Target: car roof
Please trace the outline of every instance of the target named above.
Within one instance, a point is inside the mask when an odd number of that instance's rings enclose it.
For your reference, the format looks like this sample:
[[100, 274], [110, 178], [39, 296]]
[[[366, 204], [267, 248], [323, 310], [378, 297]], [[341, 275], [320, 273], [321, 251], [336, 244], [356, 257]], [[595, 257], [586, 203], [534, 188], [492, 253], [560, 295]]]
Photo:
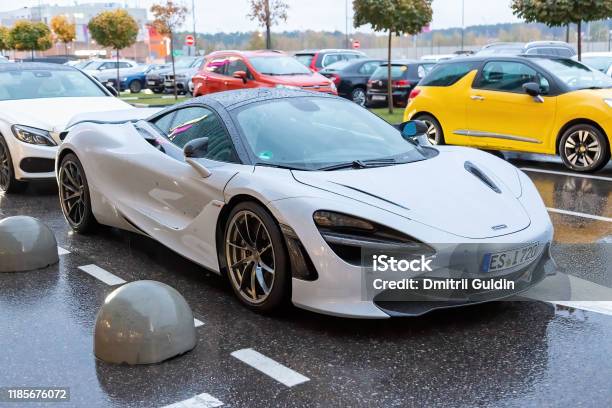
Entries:
[[270, 57], [282, 55], [288, 55], [283, 52], [275, 50], [255, 50], [251, 51], [233, 50], [221, 50], [219, 51], [215, 51], [209, 54], [208, 53], [208, 57], [212, 57], [220, 55], [230, 54], [234, 54], [242, 56], [246, 58], [255, 57]]
[[[391, 61], [391, 65], [403, 65], [422, 64], [435, 64], [435, 62], [433, 61], [426, 61], [411, 59], [396, 59], [398, 60], [393, 60]], [[382, 64], [381, 62], [381, 66], [387, 66], [389, 62], [385, 61], [384, 60]]]
[[365, 54], [361, 51], [352, 49], [304, 49], [306, 50], [302, 50], [295, 53], [296, 55], [301, 54], [306, 54], [325, 53], [337, 52], [348, 53]]
[[568, 60], [575, 61], [570, 58], [567, 58], [558, 56], [554, 56], [531, 54], [510, 55], [502, 54], [492, 55], [489, 54], [485, 55], [477, 55], [471, 56], [459, 57], [449, 60], [442, 61], [438, 62], [438, 65], [442, 65], [458, 63], [463, 62], [485, 62], [491, 60], [520, 61], [535, 59], [560, 60]]
[[0, 65], [0, 71], [5, 72], [12, 71], [35, 70], [42, 70], [65, 71], [69, 71], [74, 70], [79, 71], [75, 68], [67, 65], [60, 64], [37, 62], [23, 62], [19, 63], [4, 64]]
[[[228, 91], [209, 94], [191, 99], [182, 103], [166, 109], [171, 110], [178, 107], [201, 104], [208, 105], [219, 105], [229, 110], [234, 108], [252, 103], [279, 99], [301, 97], [309, 97], [334, 98], [334, 96], [318, 92], [302, 90], [267, 88], [254, 88], [248, 89]], [[164, 110], [159, 115], [163, 114]]]

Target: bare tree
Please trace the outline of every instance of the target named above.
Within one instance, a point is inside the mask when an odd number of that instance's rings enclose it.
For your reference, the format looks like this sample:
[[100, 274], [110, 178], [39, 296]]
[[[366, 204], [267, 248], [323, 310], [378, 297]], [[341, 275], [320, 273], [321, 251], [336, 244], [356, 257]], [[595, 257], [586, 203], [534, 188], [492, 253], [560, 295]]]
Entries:
[[282, 0], [250, 0], [251, 10], [248, 16], [251, 20], [256, 20], [261, 27], [265, 27], [266, 31], [266, 49], [272, 49], [271, 36], [271, 27], [277, 24], [281, 21], [287, 21], [287, 13], [289, 6]]

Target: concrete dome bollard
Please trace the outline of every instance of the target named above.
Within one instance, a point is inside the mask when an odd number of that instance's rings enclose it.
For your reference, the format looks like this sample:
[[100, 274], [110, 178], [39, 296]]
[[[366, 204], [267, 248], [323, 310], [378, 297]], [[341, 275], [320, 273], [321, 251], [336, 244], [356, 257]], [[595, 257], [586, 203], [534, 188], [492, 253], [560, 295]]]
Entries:
[[101, 360], [110, 363], [145, 364], [158, 363], [192, 350], [196, 345], [196, 335], [193, 314], [189, 306], [181, 294], [173, 288], [161, 282], [144, 280], [128, 283], [116, 289], [107, 296], [97, 315], [94, 332], [94, 355]]
[[43, 268], [59, 262], [57, 242], [53, 233], [46, 225], [36, 218], [25, 216], [15, 216], [0, 220], [0, 272], [19, 272]]

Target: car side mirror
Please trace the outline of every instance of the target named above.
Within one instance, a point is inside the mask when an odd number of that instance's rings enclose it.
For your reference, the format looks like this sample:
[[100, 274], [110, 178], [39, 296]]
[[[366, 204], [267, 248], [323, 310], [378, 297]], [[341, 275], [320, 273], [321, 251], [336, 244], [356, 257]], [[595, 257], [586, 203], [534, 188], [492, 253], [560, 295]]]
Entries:
[[431, 145], [427, 136], [428, 127], [426, 123], [422, 121], [416, 120], [404, 122], [397, 126], [401, 133], [403, 138], [409, 141], [415, 141], [418, 145], [422, 146], [426, 146]]
[[198, 161], [194, 159], [204, 157], [208, 150], [208, 138], [205, 137], [192, 140], [185, 145], [183, 150], [185, 158], [186, 163], [188, 163], [201, 177], [206, 178], [212, 174], [210, 170]]
[[236, 71], [235, 73], [234, 71], [233, 77], [238, 79], [242, 79], [243, 83], [247, 84], [246, 83], [248, 79], [247, 77], [247, 73], [244, 71]]
[[103, 84], [103, 85], [114, 97], [118, 97], [119, 96], [119, 92], [117, 90], [114, 86], [107, 83]]
[[525, 83], [522, 87], [526, 94], [534, 98], [534, 101], [541, 103], [545, 101], [543, 99], [541, 95], [543, 93], [539, 84], [534, 82], [530, 82], [529, 83]]

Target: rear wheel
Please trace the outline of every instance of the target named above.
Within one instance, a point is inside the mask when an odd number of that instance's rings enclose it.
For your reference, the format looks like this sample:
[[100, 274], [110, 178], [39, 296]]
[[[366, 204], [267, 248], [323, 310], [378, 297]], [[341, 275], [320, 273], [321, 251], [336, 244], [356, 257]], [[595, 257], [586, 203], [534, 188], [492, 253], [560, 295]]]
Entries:
[[428, 139], [432, 145], [445, 145], [443, 130], [440, 124], [436, 118], [428, 114], [421, 114], [414, 117], [413, 119], [423, 121], [427, 126], [427, 135]]
[[14, 193], [22, 191], [27, 187], [27, 183], [19, 181], [15, 177], [11, 155], [7, 143], [1, 135], [0, 137], [0, 191], [8, 193]]
[[254, 202], [245, 202], [237, 205], [231, 212], [225, 228], [223, 244], [225, 261], [228, 277], [233, 290], [242, 303], [251, 309], [262, 312], [271, 312], [276, 311], [290, 299], [290, 272], [287, 255], [282, 234], [276, 222], [264, 208]]
[[142, 90], [142, 86], [141, 82], [137, 80], [133, 80], [129, 85], [130, 92], [134, 94], [137, 93], [138, 93]]
[[594, 172], [604, 167], [610, 159], [610, 150], [605, 135], [597, 128], [588, 124], [579, 124], [571, 127], [565, 131], [560, 140], [559, 145], [559, 152], [565, 166], [575, 171], [582, 172]]
[[90, 194], [87, 179], [83, 168], [78, 158], [74, 154], [70, 153], [65, 156], [61, 162], [58, 175], [60, 203], [65, 219], [73, 230], [79, 233], [85, 233], [90, 232], [98, 225], [92, 213]]
[[355, 87], [351, 93], [351, 100], [355, 103], [363, 107], [365, 107], [366, 103], [366, 93], [364, 89], [360, 87]]

